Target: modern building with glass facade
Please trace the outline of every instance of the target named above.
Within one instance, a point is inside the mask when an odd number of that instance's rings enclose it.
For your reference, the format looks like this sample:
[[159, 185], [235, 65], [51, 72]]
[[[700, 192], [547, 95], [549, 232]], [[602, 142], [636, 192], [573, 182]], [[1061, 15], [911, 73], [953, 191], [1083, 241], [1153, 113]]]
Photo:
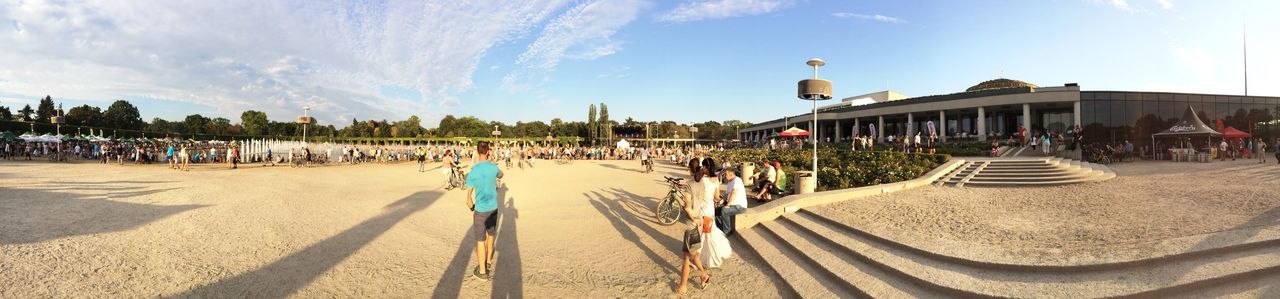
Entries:
[[[882, 142], [888, 135], [910, 136], [919, 131], [928, 134], [926, 123], [934, 123], [942, 141], [986, 141], [993, 138], [1005, 140], [1029, 119], [1030, 132], [1064, 132], [1078, 124], [1084, 129], [1084, 142], [1121, 143], [1128, 140], [1141, 146], [1150, 144], [1152, 134], [1161, 132], [1178, 122], [1188, 106], [1196, 111], [1204, 123], [1216, 128], [1218, 121], [1269, 141], [1280, 136], [1272, 128], [1280, 111], [1280, 97], [1122, 91], [1082, 91], [1077, 84], [1049, 87], [1041, 87], [1017, 80], [997, 79], [978, 84], [961, 93], [908, 98], [888, 91], [847, 98], [838, 104], [823, 107], [818, 110], [817, 138], [823, 142], [844, 142], [851, 137], [869, 135], [874, 125], [876, 139]], [[793, 126], [813, 132], [810, 128], [813, 114], [807, 113], [760, 123], [741, 130], [740, 138], [746, 142], [766, 140], [775, 133]]]

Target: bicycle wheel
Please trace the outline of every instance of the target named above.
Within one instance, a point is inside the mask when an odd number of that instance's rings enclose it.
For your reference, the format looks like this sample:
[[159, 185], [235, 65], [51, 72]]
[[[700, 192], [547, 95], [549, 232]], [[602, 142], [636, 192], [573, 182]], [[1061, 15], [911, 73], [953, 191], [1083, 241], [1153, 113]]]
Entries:
[[655, 209], [656, 218], [658, 223], [664, 225], [671, 225], [678, 221], [683, 209], [679, 204], [678, 200], [673, 196], [669, 196], [660, 202]]

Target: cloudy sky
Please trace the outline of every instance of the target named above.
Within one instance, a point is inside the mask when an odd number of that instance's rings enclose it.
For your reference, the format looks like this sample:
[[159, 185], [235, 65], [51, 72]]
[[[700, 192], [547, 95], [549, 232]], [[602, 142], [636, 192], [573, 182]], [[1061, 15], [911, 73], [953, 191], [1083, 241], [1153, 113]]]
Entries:
[[837, 97], [891, 89], [914, 96], [956, 92], [983, 80], [1006, 76], [1046, 86], [1075, 82], [1087, 90], [1139, 90], [1243, 94], [1242, 31], [1248, 31], [1250, 94], [1280, 96], [1280, 19], [1267, 13], [1280, 11], [1280, 1], [1083, 0], [1008, 1], [632, 0], [560, 1], [181, 1], [119, 0], [49, 1], [0, 0], [0, 106], [21, 106], [49, 94], [68, 107], [83, 104], [105, 106], [115, 99], [127, 99], [139, 106], [145, 118], [179, 119], [193, 113], [237, 119], [242, 110], [262, 110], [275, 120], [290, 120], [308, 105], [322, 123], [348, 124], [353, 119], [401, 119], [418, 114], [430, 128], [445, 114], [468, 115], [508, 122], [552, 119], [584, 120], [588, 103], [608, 103], [612, 117], [688, 121], [739, 119], [758, 122], [806, 110], [807, 104], [794, 98], [794, 82], [812, 74], [803, 61], [816, 56], [829, 62], [820, 75], [835, 82]]

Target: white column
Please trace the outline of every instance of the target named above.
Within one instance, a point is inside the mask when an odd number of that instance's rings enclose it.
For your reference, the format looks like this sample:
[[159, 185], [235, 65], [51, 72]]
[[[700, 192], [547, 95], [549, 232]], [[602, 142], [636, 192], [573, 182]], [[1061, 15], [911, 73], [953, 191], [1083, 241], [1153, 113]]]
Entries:
[[978, 114], [977, 127], [978, 141], [987, 141], [987, 132], [985, 120], [985, 111], [984, 107], [978, 107]]
[[918, 130], [920, 128], [915, 128], [915, 124], [912, 113], [907, 113], [907, 131], [904, 137], [908, 138], [912, 136], [914, 136], [914, 132]]
[[938, 126], [937, 124], [938, 129], [938, 133], [940, 136], [940, 142], [946, 142], [947, 138], [945, 111], [939, 111], [939, 118], [940, 120]]
[[[1073, 102], [1074, 109], [1073, 111], [1074, 125], [1084, 126], [1081, 123], [1081, 101], [1077, 100]], [[1068, 130], [1074, 129], [1074, 126], [1070, 127], [1072, 128], [1068, 128]]]
[[860, 120], [857, 118], [855, 118], [854, 121], [853, 131], [853, 135], [860, 135]]
[[1031, 127], [1032, 124], [1030, 108], [1029, 104], [1022, 104], [1023, 112], [1023, 125], [1028, 131], [1028, 137], [1033, 133]]
[[878, 117], [878, 123], [876, 129], [876, 134], [877, 142], [883, 142], [884, 140], [884, 120], [882, 115]]
[[836, 143], [840, 142], [842, 137], [842, 133], [841, 122], [837, 120], [836, 122], [835, 120], [835, 128], [834, 130], [835, 136], [832, 140]]

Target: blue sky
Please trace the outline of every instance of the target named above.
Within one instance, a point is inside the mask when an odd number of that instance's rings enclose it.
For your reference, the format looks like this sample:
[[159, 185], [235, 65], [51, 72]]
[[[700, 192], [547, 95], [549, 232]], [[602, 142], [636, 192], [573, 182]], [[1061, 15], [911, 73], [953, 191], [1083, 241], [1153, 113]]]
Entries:
[[584, 121], [588, 104], [606, 102], [614, 119], [697, 121], [737, 119], [758, 122], [808, 110], [808, 103], [794, 98], [795, 82], [812, 75], [804, 62], [816, 56], [829, 62], [819, 75], [834, 82], [837, 98], [890, 89], [914, 96], [957, 92], [984, 80], [1005, 76], [1047, 86], [1078, 82], [1084, 90], [1135, 90], [1243, 94], [1241, 31], [1247, 25], [1249, 38], [1250, 94], [1280, 96], [1280, 19], [1265, 13], [1280, 11], [1280, 1], [1090, 0], [1008, 1], [821, 1], [757, 0], [666, 1], [620, 0], [576, 1], [221, 1], [0, 1], [0, 105], [18, 108], [48, 93], [68, 107], [85, 103], [104, 107], [115, 99], [127, 99], [139, 106], [145, 118], [160, 117], [172, 120], [194, 113], [237, 120], [241, 110], [265, 110], [273, 120], [289, 121], [308, 105], [322, 123], [349, 124], [352, 118], [397, 120], [418, 114], [430, 128], [447, 113], [508, 122], [559, 119]]

